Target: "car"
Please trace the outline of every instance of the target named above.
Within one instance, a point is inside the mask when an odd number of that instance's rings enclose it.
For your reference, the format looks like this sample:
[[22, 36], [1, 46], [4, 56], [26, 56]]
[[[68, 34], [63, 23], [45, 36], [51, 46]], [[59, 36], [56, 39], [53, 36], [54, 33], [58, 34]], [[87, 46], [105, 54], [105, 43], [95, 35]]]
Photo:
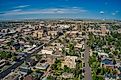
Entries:
[[11, 72], [14, 72], [15, 70], [16, 69], [12, 69]]
[[86, 70], [82, 69], [82, 72], [85, 73], [85, 71]]
[[83, 63], [83, 67], [85, 67], [85, 63]]
[[84, 57], [84, 54], [82, 54], [82, 57]]

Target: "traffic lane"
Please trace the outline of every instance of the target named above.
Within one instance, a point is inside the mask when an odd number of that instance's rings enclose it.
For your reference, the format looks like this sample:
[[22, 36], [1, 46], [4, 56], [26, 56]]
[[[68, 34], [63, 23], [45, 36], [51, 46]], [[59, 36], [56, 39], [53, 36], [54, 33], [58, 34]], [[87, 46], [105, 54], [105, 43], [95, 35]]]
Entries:
[[84, 77], [85, 75], [84, 80], [92, 80], [91, 71], [90, 67], [88, 66], [90, 65], [85, 65], [85, 69], [84, 67], [85, 72], [84, 75], [85, 73]]
[[89, 54], [90, 56], [89, 52], [89, 48], [86, 43], [86, 40], [84, 46], [85, 48], [84, 57], [85, 69], [84, 67], [85, 73], [84, 72], [85, 76], [84, 74], [84, 80], [92, 80], [91, 71], [88, 61], [89, 61]]

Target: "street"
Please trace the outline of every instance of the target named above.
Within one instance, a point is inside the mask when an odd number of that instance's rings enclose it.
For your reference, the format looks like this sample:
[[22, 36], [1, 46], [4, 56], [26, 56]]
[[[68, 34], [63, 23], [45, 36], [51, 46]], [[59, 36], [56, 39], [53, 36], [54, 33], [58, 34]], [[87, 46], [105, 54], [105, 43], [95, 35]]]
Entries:
[[89, 47], [88, 47], [86, 42], [88, 41], [86, 39], [84, 45], [85, 50], [84, 55], [84, 61], [85, 65], [84, 69], [85, 71], [84, 76], [84, 80], [92, 80], [91, 71], [91, 69], [88, 62], [89, 60], [90, 53], [89, 52]]

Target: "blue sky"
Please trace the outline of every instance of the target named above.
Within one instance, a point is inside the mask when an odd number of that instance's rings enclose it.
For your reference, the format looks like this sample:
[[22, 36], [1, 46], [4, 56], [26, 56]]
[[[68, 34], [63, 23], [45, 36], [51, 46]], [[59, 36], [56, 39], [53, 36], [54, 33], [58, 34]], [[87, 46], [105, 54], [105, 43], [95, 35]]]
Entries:
[[120, 19], [121, 21], [121, 0], [0, 0], [0, 18], [1, 20], [12, 19], [32, 19], [55, 18], [79, 18], [84, 19], [82, 18], [93, 19]]

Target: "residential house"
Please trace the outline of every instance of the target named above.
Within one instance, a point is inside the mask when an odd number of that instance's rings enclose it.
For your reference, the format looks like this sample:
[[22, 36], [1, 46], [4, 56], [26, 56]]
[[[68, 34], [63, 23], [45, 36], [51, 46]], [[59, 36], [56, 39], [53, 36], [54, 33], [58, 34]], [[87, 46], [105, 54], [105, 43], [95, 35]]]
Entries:
[[46, 70], [49, 66], [49, 64], [47, 63], [42, 63], [38, 62], [35, 67], [37, 69]]
[[3, 80], [20, 80], [20, 75], [18, 73], [12, 72], [6, 76]]
[[114, 65], [112, 60], [108, 59], [105, 59], [101, 61], [101, 66], [103, 67], [114, 68], [115, 65]]
[[25, 77], [24, 78], [23, 80], [36, 80], [30, 75], [28, 75]]
[[0, 68], [4, 66], [9, 62], [3, 59], [1, 60], [0, 61]]
[[105, 59], [106, 58], [108, 58], [110, 56], [106, 53], [102, 53], [98, 52], [98, 56]]
[[52, 38], [53, 37], [57, 35], [57, 31], [48, 31], [48, 36], [49, 34]]
[[27, 61], [26, 61], [29, 66], [33, 66], [37, 64], [36, 63], [35, 59], [27, 59]]
[[19, 71], [20, 69], [20, 74], [23, 74], [21, 75], [25, 76], [31, 71], [30, 67], [29, 67], [26, 65], [22, 65], [21, 67], [20, 65]]
[[40, 31], [36, 30], [38, 31], [33, 31], [33, 37], [40, 38], [42, 38], [43, 34], [43, 31]]
[[76, 62], [74, 61], [78, 58], [75, 56], [66, 56], [65, 55], [64, 60], [62, 63], [62, 67], [64, 67], [64, 65], [65, 65], [70, 68], [75, 68], [76, 66]]
[[116, 77], [117, 79], [117, 75], [110, 74], [106, 74], [104, 75], [105, 79], [106, 80], [117, 80]]
[[62, 73], [61, 77], [66, 78], [66, 79], [69, 78], [69, 79], [74, 78], [74, 77], [73, 73], [68, 73], [64, 72], [66, 73]]
[[42, 49], [41, 52], [37, 53], [39, 54], [48, 55], [52, 55], [53, 54], [53, 50], [51, 49]]

